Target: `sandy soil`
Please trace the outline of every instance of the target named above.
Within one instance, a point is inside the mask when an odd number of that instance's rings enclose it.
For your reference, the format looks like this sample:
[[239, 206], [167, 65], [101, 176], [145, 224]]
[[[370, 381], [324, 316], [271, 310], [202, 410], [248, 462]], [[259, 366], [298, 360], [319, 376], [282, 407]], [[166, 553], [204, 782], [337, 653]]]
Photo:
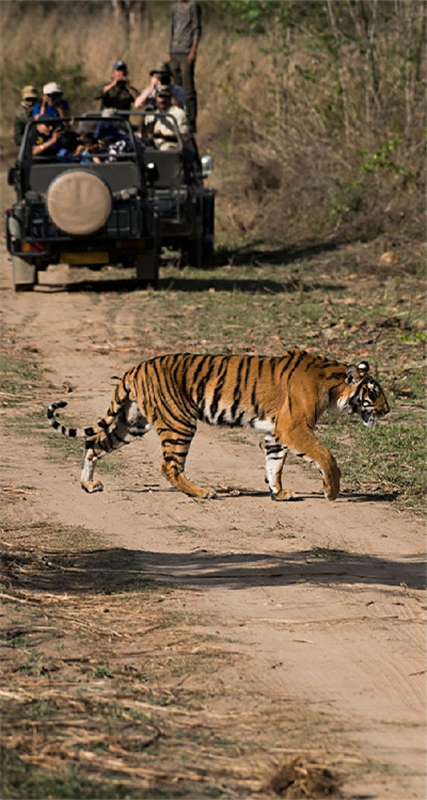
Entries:
[[[193, 609], [212, 616], [214, 627], [251, 657], [251, 670], [238, 680], [246, 682], [248, 696], [259, 688], [296, 699], [337, 719], [369, 759], [378, 759], [392, 766], [381, 780], [367, 776], [353, 786], [354, 796], [397, 798], [425, 798], [425, 636], [424, 619], [425, 605], [424, 526], [418, 518], [396, 512], [374, 496], [356, 496], [345, 490], [334, 504], [324, 500], [320, 482], [292, 462], [286, 469], [286, 484], [298, 491], [299, 500], [289, 503], [272, 503], [264, 485], [263, 456], [258, 447], [260, 437], [254, 433], [221, 431], [200, 425], [188, 459], [187, 472], [198, 483], [220, 487], [218, 499], [198, 502], [172, 490], [160, 475], [160, 450], [155, 434], [114, 456], [116, 468], [104, 474], [105, 492], [88, 496], [79, 487], [79, 464], [68, 458], [60, 468], [48, 460], [41, 446], [34, 447], [3, 452], [4, 477], [9, 486], [31, 485], [36, 490], [28, 496], [24, 512], [27, 519], [43, 514], [59, 521], [103, 532], [116, 547], [129, 548], [157, 577], [198, 590], [192, 594]], [[12, 331], [18, 344], [37, 347], [53, 388], [45, 403], [65, 397], [69, 402], [66, 420], [80, 425], [94, 423], [106, 410], [115, 376], [145, 355], [130, 352], [128, 333], [135, 320], [127, 318], [126, 295], [57, 291], [62, 281], [70, 280], [66, 266], [50, 270], [33, 293], [14, 294], [10, 289], [9, 264], [3, 252], [3, 330]], [[46, 437], [54, 435], [46, 425]]]

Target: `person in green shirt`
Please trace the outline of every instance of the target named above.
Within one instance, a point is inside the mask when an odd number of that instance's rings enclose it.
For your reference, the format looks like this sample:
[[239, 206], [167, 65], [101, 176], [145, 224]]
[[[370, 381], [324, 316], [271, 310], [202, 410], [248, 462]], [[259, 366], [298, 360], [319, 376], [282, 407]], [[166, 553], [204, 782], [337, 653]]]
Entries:
[[37, 89], [33, 86], [25, 86], [21, 92], [21, 103], [16, 113], [14, 121], [14, 138], [15, 144], [19, 147], [22, 141], [26, 125], [33, 119], [33, 110], [34, 106], [39, 99]]
[[118, 61], [113, 64], [111, 81], [99, 87], [95, 94], [95, 99], [101, 100], [101, 110], [112, 108], [118, 111], [130, 111], [134, 100], [139, 96], [139, 91], [130, 84], [126, 63], [122, 61]]

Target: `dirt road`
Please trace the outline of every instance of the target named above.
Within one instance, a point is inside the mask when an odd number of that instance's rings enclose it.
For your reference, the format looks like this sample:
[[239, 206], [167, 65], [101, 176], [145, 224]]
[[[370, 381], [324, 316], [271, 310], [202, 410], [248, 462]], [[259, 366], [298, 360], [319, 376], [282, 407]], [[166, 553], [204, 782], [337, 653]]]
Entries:
[[[26, 520], [44, 515], [60, 522], [103, 532], [114, 547], [134, 550], [135, 564], [141, 563], [157, 577], [192, 589], [192, 610], [211, 618], [212, 632], [220, 633], [250, 658], [250, 669], [234, 678], [253, 701], [257, 691], [270, 692], [286, 708], [285, 698], [294, 698], [335, 722], [372, 762], [382, 762], [385, 768], [351, 778], [352, 796], [400, 799], [425, 797], [425, 703], [424, 568], [423, 553], [424, 526], [418, 518], [396, 512], [374, 496], [355, 496], [345, 491], [335, 503], [327, 503], [321, 492], [321, 483], [292, 462], [286, 469], [285, 483], [299, 492], [299, 500], [289, 503], [272, 503], [264, 487], [263, 460], [257, 433], [225, 431], [200, 426], [188, 458], [187, 471], [198, 483], [220, 487], [218, 499], [197, 502], [172, 490], [160, 474], [160, 448], [154, 434], [114, 456], [115, 468], [104, 474], [105, 492], [90, 496], [80, 491], [78, 460], [66, 458], [61, 468], [48, 459], [48, 443], [24, 448], [24, 439], [18, 436], [19, 447], [3, 449], [4, 476], [8, 486], [31, 485], [35, 490], [22, 507]], [[10, 265], [2, 252], [3, 330], [12, 333], [17, 347], [36, 347], [53, 388], [45, 403], [65, 397], [69, 402], [66, 419], [80, 425], [94, 423], [106, 409], [114, 382], [111, 378], [150, 353], [135, 353], [132, 330], [149, 322], [150, 306], [143, 292], [134, 293], [131, 308], [125, 294], [59, 291], [60, 283], [69, 279], [66, 266], [50, 270], [33, 293], [13, 294], [10, 288]], [[29, 417], [35, 408], [29, 398]], [[55, 436], [46, 425], [46, 437]]]

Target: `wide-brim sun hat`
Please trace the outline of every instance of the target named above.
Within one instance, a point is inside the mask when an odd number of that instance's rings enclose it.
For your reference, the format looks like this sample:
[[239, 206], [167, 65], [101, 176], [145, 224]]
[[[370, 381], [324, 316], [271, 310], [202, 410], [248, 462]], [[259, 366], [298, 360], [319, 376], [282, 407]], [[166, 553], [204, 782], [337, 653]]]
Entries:
[[23, 100], [32, 98], [37, 99], [38, 97], [38, 93], [37, 89], [33, 86], [29, 85], [30, 86], [25, 86], [21, 91], [21, 96]]

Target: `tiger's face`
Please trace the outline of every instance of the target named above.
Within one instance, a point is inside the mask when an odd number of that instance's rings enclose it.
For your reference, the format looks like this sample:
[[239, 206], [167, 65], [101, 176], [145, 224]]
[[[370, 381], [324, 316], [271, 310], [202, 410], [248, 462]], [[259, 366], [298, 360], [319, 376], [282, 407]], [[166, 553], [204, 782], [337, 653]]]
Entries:
[[349, 413], [359, 413], [363, 422], [368, 427], [373, 427], [376, 423], [378, 419], [389, 413], [390, 409], [382, 388], [378, 382], [368, 373], [369, 367], [368, 362], [361, 362], [357, 367], [349, 366], [346, 371], [346, 382], [349, 386], [350, 392], [345, 404]]

